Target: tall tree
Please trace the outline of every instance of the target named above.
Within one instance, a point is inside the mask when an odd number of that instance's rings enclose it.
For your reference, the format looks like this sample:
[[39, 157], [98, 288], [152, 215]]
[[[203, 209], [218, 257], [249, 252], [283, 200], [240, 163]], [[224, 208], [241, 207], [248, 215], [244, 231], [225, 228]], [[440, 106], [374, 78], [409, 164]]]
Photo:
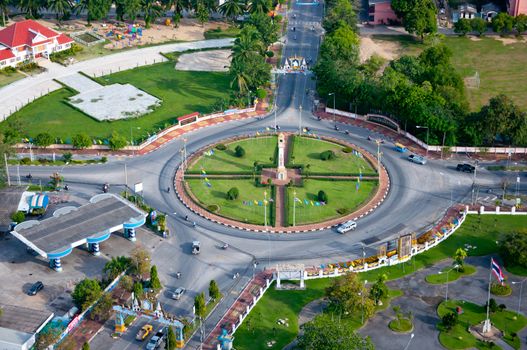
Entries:
[[7, 24], [8, 17], [9, 13], [9, 6], [11, 3], [11, 1], [9, 0], [0, 0], [0, 11], [2, 14], [0, 26], [6, 26]]
[[454, 25], [454, 32], [459, 34], [462, 36], [464, 36], [472, 30], [472, 24], [471, 20], [463, 18], [460, 18]]
[[216, 300], [220, 298], [221, 294], [218, 286], [215, 280], [211, 280], [209, 286], [209, 296], [211, 299]]
[[243, 4], [238, 0], [226, 0], [219, 8], [219, 12], [224, 16], [230, 19], [230, 20], [234, 20], [235, 18], [243, 13]]
[[355, 30], [357, 25], [357, 16], [354, 10], [351, 2], [347, 0], [336, 0], [327, 4], [328, 8], [326, 16], [325, 16], [322, 24], [327, 33], [332, 33], [338, 28], [344, 26], [348, 26], [350, 29]]
[[46, 4], [45, 0], [18, 0], [18, 6], [22, 11], [26, 12], [26, 16], [29, 18], [38, 18], [39, 16], [39, 12], [40, 10], [45, 8]]
[[423, 40], [425, 35], [435, 33], [437, 30], [437, 21], [436, 17], [437, 13], [437, 9], [433, 0], [393, 0], [391, 4], [393, 10], [402, 19], [404, 27], [408, 32], [418, 35]]
[[119, 257], [114, 257], [104, 265], [103, 272], [107, 275], [109, 279], [114, 279], [120, 274], [125, 271], [130, 267], [132, 263], [130, 258], [123, 256], [117, 256]]
[[341, 314], [350, 316], [356, 314], [364, 312], [364, 316], [366, 319], [372, 316], [374, 312], [374, 301], [367, 297], [366, 298], [367, 292], [362, 281], [360, 281], [356, 273], [349, 273], [342, 277], [334, 280], [331, 286], [326, 289], [326, 294], [330, 302], [330, 308]]
[[47, 5], [48, 8], [56, 13], [56, 19], [60, 22], [64, 18], [65, 18], [70, 15], [71, 12], [73, 8], [71, 2], [68, 0], [48, 0]]
[[76, 7], [76, 12], [79, 14], [85, 11], [87, 14], [87, 21], [89, 25], [93, 20], [99, 20], [107, 16], [108, 13], [112, 4], [110, 0], [79, 0]]
[[203, 1], [198, 1], [196, 11], [196, 16], [201, 24], [203, 26], [209, 19], [209, 11]]
[[205, 296], [203, 292], [197, 295], [196, 296], [194, 302], [195, 313], [197, 316], [202, 318], [205, 317], [206, 311], [206, 307]]
[[486, 32], [488, 24], [488, 22], [483, 19], [478, 17], [471, 20], [471, 22], [472, 30], [477, 32], [479, 36], [481, 36]]
[[150, 269], [150, 264], [151, 258], [149, 252], [144, 248], [138, 246], [132, 250], [130, 257], [132, 261], [132, 267], [135, 273], [141, 277], [147, 274]]
[[153, 265], [150, 270], [150, 287], [155, 290], [160, 290], [162, 287], [158, 274], [156, 265]]
[[230, 87], [236, 86], [239, 93], [244, 94], [248, 91], [248, 78], [246, 73], [245, 68], [241, 60], [233, 60], [230, 67], [230, 73], [232, 77], [232, 80], [230, 84]]
[[174, 332], [172, 326], [168, 326], [167, 336], [165, 344], [165, 350], [175, 350], [176, 348], [176, 342], [177, 340]]
[[250, 17], [248, 23], [254, 26], [259, 34], [260, 39], [266, 49], [273, 43], [278, 40], [278, 33], [281, 26], [269, 16], [265, 14], [257, 13], [253, 13]]
[[494, 31], [503, 35], [510, 33], [512, 31], [514, 22], [514, 18], [508, 14], [504, 12], [501, 12], [492, 19], [492, 26]]
[[250, 13], [258, 13], [265, 14], [269, 13], [270, 10], [272, 5], [270, 0], [251, 0], [249, 4], [249, 8], [248, 8]]
[[73, 300], [75, 304], [79, 309], [84, 310], [92, 303], [98, 299], [102, 294], [102, 290], [98, 280], [86, 278], [80, 282], [75, 286], [74, 290], [71, 294]]
[[351, 330], [347, 324], [340, 321], [327, 314], [323, 314], [316, 316], [314, 320], [305, 324], [303, 327], [304, 333], [298, 338], [298, 348], [306, 350], [375, 350], [374, 346], [369, 338], [364, 338], [355, 332]]
[[141, 0], [141, 10], [143, 14], [145, 22], [145, 28], [150, 28], [151, 23], [161, 16], [162, 12], [162, 8], [158, 3], [156, 0]]
[[123, 21], [127, 19], [132, 21], [136, 19], [137, 16], [141, 9], [141, 0], [114, 0], [116, 8], [116, 15], [118, 20]]

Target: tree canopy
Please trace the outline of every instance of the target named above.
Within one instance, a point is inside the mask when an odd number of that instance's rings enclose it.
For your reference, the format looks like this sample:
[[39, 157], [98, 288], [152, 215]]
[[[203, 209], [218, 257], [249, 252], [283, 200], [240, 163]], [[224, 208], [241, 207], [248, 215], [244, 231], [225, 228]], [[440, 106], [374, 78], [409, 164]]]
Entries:
[[80, 282], [76, 285], [74, 290], [71, 295], [73, 300], [75, 304], [79, 309], [84, 310], [92, 303], [98, 299], [102, 294], [102, 290], [98, 280], [86, 278]]
[[437, 13], [437, 9], [433, 0], [393, 0], [391, 3], [392, 8], [397, 15], [401, 18], [405, 29], [410, 33], [416, 34], [423, 39], [425, 35], [435, 33], [437, 30], [437, 21], [436, 17]]

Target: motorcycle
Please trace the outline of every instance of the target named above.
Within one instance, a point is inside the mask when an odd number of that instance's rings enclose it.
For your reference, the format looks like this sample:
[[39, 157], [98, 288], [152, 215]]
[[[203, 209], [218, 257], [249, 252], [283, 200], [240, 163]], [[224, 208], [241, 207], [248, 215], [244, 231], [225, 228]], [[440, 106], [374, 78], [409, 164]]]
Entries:
[[223, 250], [225, 250], [230, 246], [226, 243], [224, 243], [222, 247]]

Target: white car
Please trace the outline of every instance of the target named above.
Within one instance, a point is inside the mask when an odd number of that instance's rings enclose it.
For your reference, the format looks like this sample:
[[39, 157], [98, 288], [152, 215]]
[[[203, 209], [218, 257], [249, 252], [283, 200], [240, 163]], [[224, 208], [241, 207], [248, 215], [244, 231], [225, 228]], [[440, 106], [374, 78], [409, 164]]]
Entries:
[[423, 165], [425, 165], [427, 161], [426, 160], [424, 157], [418, 155], [412, 154], [408, 156], [408, 160], [415, 163]]
[[357, 226], [356, 222], [352, 220], [347, 221], [339, 225], [338, 229], [337, 227], [337, 232], [343, 234], [351, 230], [355, 230]]
[[186, 291], [186, 289], [182, 287], [178, 287], [171, 295], [171, 298], [175, 300], [179, 300]]

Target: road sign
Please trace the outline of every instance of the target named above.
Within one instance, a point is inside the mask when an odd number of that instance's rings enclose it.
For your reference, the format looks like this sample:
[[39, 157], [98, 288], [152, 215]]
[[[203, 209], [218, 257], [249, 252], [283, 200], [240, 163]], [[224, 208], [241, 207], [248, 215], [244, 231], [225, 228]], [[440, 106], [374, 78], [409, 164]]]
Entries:
[[143, 192], [143, 183], [141, 182], [134, 184], [134, 192], [136, 193]]

